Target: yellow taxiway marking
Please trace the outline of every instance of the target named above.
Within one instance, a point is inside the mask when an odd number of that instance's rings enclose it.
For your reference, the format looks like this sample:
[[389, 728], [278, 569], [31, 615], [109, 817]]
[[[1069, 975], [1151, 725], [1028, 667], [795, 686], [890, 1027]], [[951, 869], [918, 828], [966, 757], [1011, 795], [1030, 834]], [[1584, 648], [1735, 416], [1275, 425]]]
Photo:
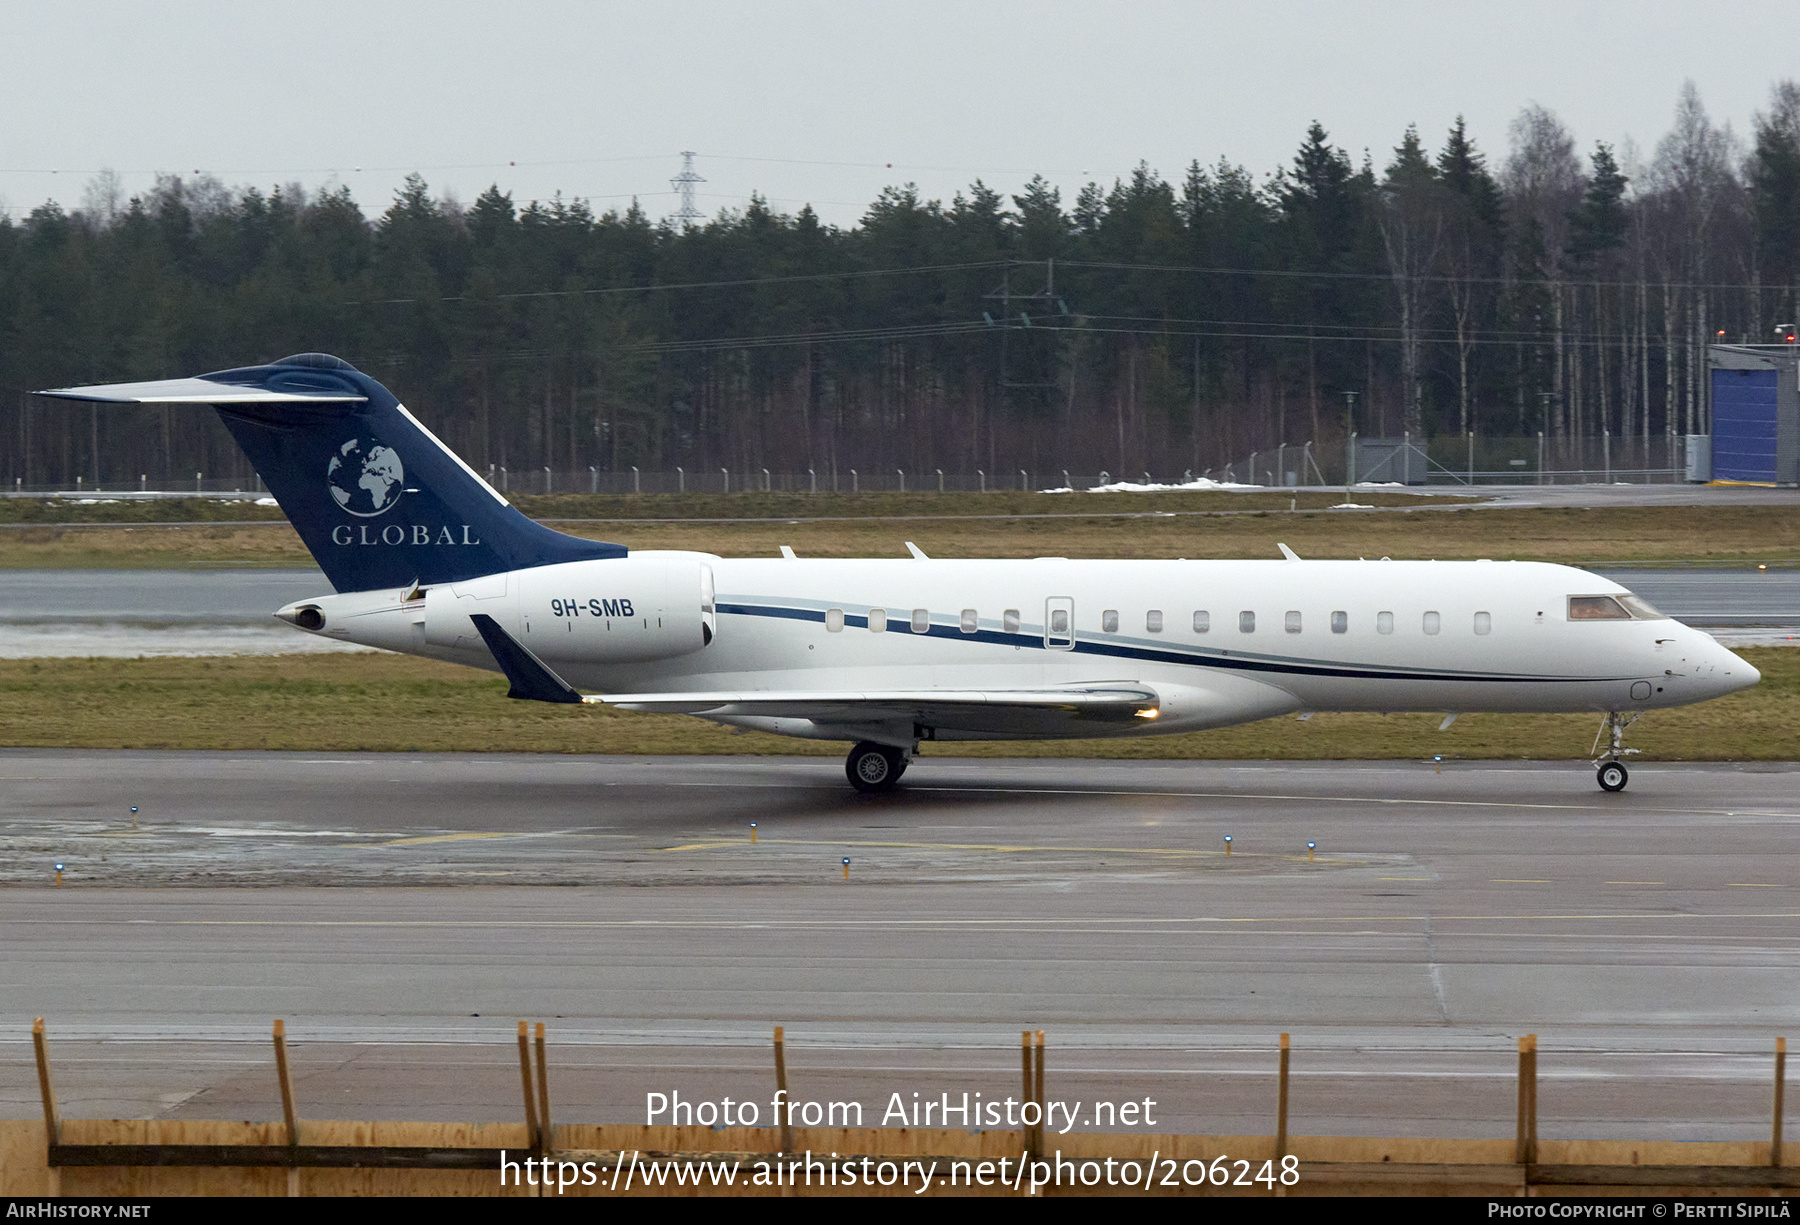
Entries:
[[1738, 882], [1729, 882], [1726, 887], [1788, 887], [1783, 883], [1773, 883], [1751, 882], [1746, 883]]
[[[996, 844], [967, 844], [899, 841], [870, 841], [835, 839], [791, 839], [761, 838], [756, 845], [775, 844], [819, 846], [851, 846], [906, 849], [978, 851], [1002, 853], [1033, 852], [1070, 852], [1104, 854], [1226, 858], [1261, 858], [1306, 861], [1304, 854], [1284, 855], [1235, 850], [1229, 856], [1223, 851], [1199, 850], [1184, 848], [1137, 848], [1078, 846], [1051, 846]], [[709, 840], [660, 848], [664, 852], [711, 850], [751, 845], [745, 838]], [[1313, 862], [1344, 864], [1354, 862], [1319, 857]]]
[[417, 845], [452, 842], [465, 840], [488, 839], [521, 836], [517, 834], [497, 832], [466, 832], [445, 835], [413, 837], [377, 843], [357, 844], [348, 844], [359, 846], [394, 846]]
[[418, 845], [480, 839], [577, 837], [586, 838], [635, 838], [635, 835], [596, 833], [583, 831], [539, 830], [526, 830], [509, 832], [467, 832], [442, 835], [409, 837], [393, 840], [338, 844], [336, 849], [363, 849], [377, 847]]

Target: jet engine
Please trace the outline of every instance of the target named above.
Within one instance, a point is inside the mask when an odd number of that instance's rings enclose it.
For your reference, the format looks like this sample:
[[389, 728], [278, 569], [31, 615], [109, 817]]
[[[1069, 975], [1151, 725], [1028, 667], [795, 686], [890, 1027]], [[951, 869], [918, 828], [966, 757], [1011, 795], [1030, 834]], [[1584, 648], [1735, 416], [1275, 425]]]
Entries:
[[425, 595], [425, 639], [432, 645], [469, 649], [486, 649], [470, 615], [485, 613], [542, 660], [605, 664], [665, 659], [700, 651], [712, 642], [717, 630], [711, 555], [672, 551], [635, 553], [622, 557], [548, 565], [431, 587]]

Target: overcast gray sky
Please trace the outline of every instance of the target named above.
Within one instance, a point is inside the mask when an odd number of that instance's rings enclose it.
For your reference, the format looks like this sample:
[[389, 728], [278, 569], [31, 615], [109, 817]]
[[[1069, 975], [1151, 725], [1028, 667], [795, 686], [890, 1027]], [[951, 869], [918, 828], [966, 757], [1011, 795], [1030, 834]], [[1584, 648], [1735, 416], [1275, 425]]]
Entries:
[[757, 190], [787, 213], [810, 201], [828, 222], [851, 225], [885, 184], [909, 182], [943, 200], [976, 178], [1009, 193], [1040, 171], [1072, 200], [1082, 181], [1110, 182], [1143, 160], [1168, 177], [1223, 156], [1262, 174], [1286, 163], [1315, 117], [1359, 160], [1366, 146], [1380, 164], [1411, 121], [1434, 149], [1458, 112], [1496, 165], [1504, 156], [1508, 121], [1529, 101], [1557, 111], [1580, 143], [1636, 141], [1647, 156], [1669, 124], [1680, 84], [1691, 77], [1711, 115], [1745, 137], [1774, 80], [1800, 75], [1800, 25], [1791, 6], [1687, 2], [1285, 3], [827, 2], [632, 4], [505, 1], [238, 3], [8, 0], [0, 9], [0, 200], [15, 218], [50, 197], [74, 208], [95, 170], [116, 169], [129, 193], [148, 187], [157, 171], [213, 173], [230, 184], [348, 184], [367, 212], [380, 213], [409, 171], [467, 201], [492, 182], [521, 202], [560, 191], [608, 210], [638, 198], [654, 217], [672, 212], [680, 149], [696, 150], [703, 212], [741, 206]]

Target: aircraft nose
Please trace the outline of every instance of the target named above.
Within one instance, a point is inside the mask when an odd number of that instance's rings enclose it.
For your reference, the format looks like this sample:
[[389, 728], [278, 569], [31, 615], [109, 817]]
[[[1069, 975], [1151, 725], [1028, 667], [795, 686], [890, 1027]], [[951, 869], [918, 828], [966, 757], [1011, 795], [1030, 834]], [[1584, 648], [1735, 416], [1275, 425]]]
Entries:
[[1734, 692], [1754, 686], [1761, 681], [1761, 672], [1730, 650], [1715, 641], [1707, 659], [1709, 676], [1722, 693]]
[[1761, 679], [1760, 671], [1732, 652], [1728, 650], [1724, 652], [1729, 665], [1723, 672], [1734, 690], [1746, 688], [1756, 685]]

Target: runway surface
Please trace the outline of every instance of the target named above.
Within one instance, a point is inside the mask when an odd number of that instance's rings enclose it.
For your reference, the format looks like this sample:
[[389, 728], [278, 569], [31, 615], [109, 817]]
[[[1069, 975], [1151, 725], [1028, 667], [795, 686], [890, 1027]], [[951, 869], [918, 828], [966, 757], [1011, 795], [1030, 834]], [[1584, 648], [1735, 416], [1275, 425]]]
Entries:
[[[1153, 1130], [1266, 1134], [1272, 1125], [1276, 1033], [1294, 1033], [1293, 1132], [1307, 1134], [1510, 1136], [1517, 1036], [1540, 1035], [1543, 1135], [1703, 1139], [1766, 1136], [1772, 1038], [1800, 1031], [1800, 786], [1795, 766], [1637, 765], [1625, 794], [1601, 794], [1582, 764], [1206, 763], [919, 760], [895, 795], [856, 797], [835, 762], [815, 760], [0, 752], [0, 932], [0, 1111], [27, 1118], [39, 1109], [26, 1032], [33, 1015], [47, 1016], [67, 1116], [280, 1117], [266, 1033], [280, 1015], [293, 1037], [302, 1117], [511, 1119], [517, 1112], [516, 1020], [546, 1021], [559, 1118], [643, 1120], [647, 1092], [767, 1101], [772, 1091], [769, 1027], [786, 1024], [795, 1096], [861, 1102], [872, 1125], [895, 1093], [1016, 1095], [1019, 1029], [1047, 1030], [1050, 1098], [1071, 1101], [1155, 1099]], [[68, 883], [47, 886], [59, 857]]]

